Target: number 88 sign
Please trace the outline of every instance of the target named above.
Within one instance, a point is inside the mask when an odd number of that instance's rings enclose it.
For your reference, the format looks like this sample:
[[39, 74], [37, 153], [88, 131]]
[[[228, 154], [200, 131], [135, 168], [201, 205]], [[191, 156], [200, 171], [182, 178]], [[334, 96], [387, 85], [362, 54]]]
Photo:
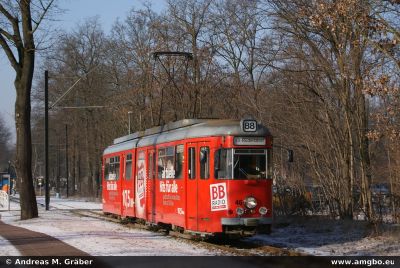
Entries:
[[246, 132], [256, 132], [257, 130], [257, 121], [255, 120], [242, 120], [241, 124], [242, 128], [243, 131]]

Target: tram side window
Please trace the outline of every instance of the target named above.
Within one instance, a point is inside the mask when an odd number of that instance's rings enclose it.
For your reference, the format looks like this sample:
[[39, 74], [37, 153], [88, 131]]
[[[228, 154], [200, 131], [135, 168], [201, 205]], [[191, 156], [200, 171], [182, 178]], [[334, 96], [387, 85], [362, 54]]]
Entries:
[[119, 179], [120, 167], [120, 157], [118, 156], [109, 158], [106, 159], [105, 174], [105, 179], [108, 180], [117, 180]]
[[203, 179], [207, 179], [209, 178], [209, 174], [210, 160], [209, 161], [210, 155], [210, 151], [209, 147], [201, 147], [200, 150], [200, 158], [199, 156], [200, 164], [200, 178]]
[[158, 157], [157, 166], [157, 170], [158, 178], [161, 179], [163, 174], [164, 168], [165, 149], [164, 148], [160, 148], [158, 151]]
[[175, 149], [176, 149], [175, 158], [175, 178], [178, 179], [182, 178], [183, 172], [183, 161], [184, 157], [183, 154], [184, 150], [184, 146], [182, 145], [177, 145]]
[[130, 180], [132, 176], [132, 154], [128, 154], [126, 158], [125, 169], [125, 178], [126, 180]]
[[116, 180], [118, 180], [120, 176], [120, 158], [121, 157], [117, 156], [114, 159], [114, 171], [116, 175]]
[[191, 179], [195, 179], [196, 173], [195, 166], [196, 160], [195, 151], [195, 147], [190, 147], [188, 150], [188, 178]]
[[175, 149], [172, 145], [171, 147], [160, 148], [158, 151], [158, 178], [161, 179], [171, 179], [175, 178]]

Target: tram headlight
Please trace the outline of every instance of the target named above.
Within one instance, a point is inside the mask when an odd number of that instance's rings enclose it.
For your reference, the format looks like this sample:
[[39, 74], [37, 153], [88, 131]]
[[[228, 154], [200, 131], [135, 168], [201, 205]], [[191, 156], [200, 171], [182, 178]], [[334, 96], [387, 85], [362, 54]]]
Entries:
[[242, 215], [244, 214], [244, 209], [240, 207], [237, 207], [236, 210], [237, 215], [241, 216]]
[[256, 207], [257, 205], [257, 200], [253, 197], [247, 197], [245, 200], [245, 206], [250, 209], [252, 209]]
[[267, 214], [268, 210], [266, 207], [261, 207], [259, 208], [259, 212], [262, 216], [263, 215]]

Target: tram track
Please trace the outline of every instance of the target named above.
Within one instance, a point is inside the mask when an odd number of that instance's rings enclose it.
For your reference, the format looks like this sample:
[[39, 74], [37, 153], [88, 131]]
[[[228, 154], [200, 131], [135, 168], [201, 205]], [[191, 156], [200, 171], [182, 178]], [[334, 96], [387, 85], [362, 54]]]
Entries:
[[[209, 238], [204, 240], [200, 239], [194, 239], [190, 234], [184, 234], [174, 231], [170, 231], [154, 226], [137, 223], [128, 221], [117, 216], [109, 215], [104, 215], [101, 210], [83, 209], [79, 209], [63, 204], [61, 205], [66, 208], [52, 207], [53, 208], [59, 210], [67, 211], [81, 217], [86, 217], [98, 219], [119, 224], [134, 229], [141, 229], [156, 232], [162, 235], [169, 236], [179, 240], [183, 240], [194, 245], [200, 245], [208, 249], [222, 252], [227, 255], [240, 256], [303, 256], [304, 254], [286, 248], [267, 245], [257, 242], [246, 241], [242, 239], [216, 238]], [[11, 201], [18, 202], [20, 201], [17, 197], [13, 197]], [[44, 204], [38, 202], [39, 205], [44, 206]]]
[[223, 252], [228, 255], [241, 256], [304, 256], [304, 254], [294, 251], [294, 250], [267, 245], [255, 242], [246, 241], [242, 239], [216, 238], [210, 238], [203, 240], [199, 239], [195, 239], [189, 235], [173, 231], [170, 231], [143, 224], [131, 222], [125, 220], [118, 217], [106, 216], [99, 211], [83, 210], [72, 210], [70, 211], [76, 215], [86, 217], [90, 217], [120, 224], [133, 229], [141, 229], [160, 233], [164, 235], [168, 236], [191, 243], [195, 245], [201, 245], [208, 249]]

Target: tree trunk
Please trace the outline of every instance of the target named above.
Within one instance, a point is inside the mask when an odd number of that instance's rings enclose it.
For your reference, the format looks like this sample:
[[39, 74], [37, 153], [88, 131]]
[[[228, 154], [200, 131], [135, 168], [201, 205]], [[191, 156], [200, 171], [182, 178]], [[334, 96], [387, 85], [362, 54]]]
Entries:
[[[354, 175], [354, 147], [352, 130], [350, 124], [349, 112], [347, 111], [346, 110], [345, 115], [347, 129], [347, 133], [346, 138], [348, 139], [346, 145], [348, 151], [346, 156], [347, 156], [348, 163], [347, 170], [347, 177], [348, 187], [347, 192], [348, 190], [348, 194], [346, 197], [346, 212], [344, 216], [344, 218], [351, 219], [353, 219], [354, 213], [353, 202], [353, 196], [354, 180], [355, 182]], [[347, 104], [346, 107], [348, 107]]]
[[22, 23], [25, 49], [19, 55], [23, 58], [20, 58], [19, 70], [16, 70], [16, 78], [14, 83], [16, 90], [16, 97], [15, 112], [16, 126], [17, 144], [16, 167], [18, 171], [19, 188], [20, 192], [21, 220], [38, 217], [38, 212], [35, 193], [34, 191], [32, 173], [32, 154], [31, 121], [31, 90], [35, 59], [35, 48], [32, 31], [32, 20], [30, 10], [30, 4], [28, 1], [21, 3]]
[[373, 213], [372, 202], [372, 198], [370, 189], [371, 183], [371, 166], [369, 152], [369, 141], [366, 134], [368, 127], [368, 114], [366, 100], [364, 96], [360, 93], [359, 99], [358, 97], [360, 128], [359, 126], [359, 131], [360, 149], [359, 147], [361, 158], [361, 175], [362, 185], [364, 185], [365, 204], [367, 216], [370, 220], [374, 217]]
[[18, 184], [20, 195], [21, 219], [22, 220], [38, 217], [38, 212], [36, 198], [33, 185], [32, 170], [32, 156], [30, 119], [31, 115], [30, 92], [31, 87], [34, 63], [34, 56], [30, 54], [31, 58], [30, 62], [31, 67], [28, 71], [25, 68], [21, 76], [16, 78], [15, 83], [15, 87], [17, 92], [15, 109], [16, 131], [17, 138], [16, 155], [16, 165], [18, 180]]

